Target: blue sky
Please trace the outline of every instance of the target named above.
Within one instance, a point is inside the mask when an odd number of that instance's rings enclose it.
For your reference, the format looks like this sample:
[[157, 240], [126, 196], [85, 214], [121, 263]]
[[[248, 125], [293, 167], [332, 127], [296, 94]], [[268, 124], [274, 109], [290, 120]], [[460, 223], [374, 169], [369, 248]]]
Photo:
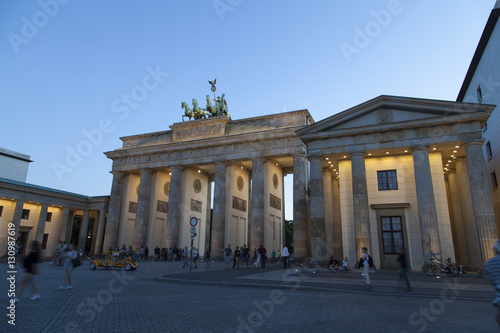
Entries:
[[[111, 185], [111, 161], [102, 153], [121, 147], [120, 137], [169, 129], [169, 125], [182, 120], [181, 102], [197, 98], [201, 105], [211, 88], [207, 81], [217, 78], [217, 94], [225, 93], [231, 116], [236, 119], [306, 108], [317, 121], [383, 94], [446, 100], [455, 100], [495, 0], [469, 1], [392, 0], [376, 1], [213, 0], [201, 1], [112, 1], [42, 0], [38, 1], [0, 1], [0, 110], [1, 114], [0, 147], [30, 155], [33, 162], [30, 166], [27, 182], [86, 195], [109, 195]], [[292, 218], [290, 207], [286, 208], [286, 218]], [[287, 195], [291, 196], [291, 187], [287, 186]], [[133, 94], [136, 100], [125, 100]]]

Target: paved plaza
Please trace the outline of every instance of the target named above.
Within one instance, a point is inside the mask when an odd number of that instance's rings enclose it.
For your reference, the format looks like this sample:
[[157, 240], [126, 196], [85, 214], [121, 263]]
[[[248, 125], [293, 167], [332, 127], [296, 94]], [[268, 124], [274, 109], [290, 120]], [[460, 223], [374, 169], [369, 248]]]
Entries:
[[[225, 270], [224, 263], [214, 262], [207, 268], [205, 263], [199, 263], [197, 268], [181, 268], [181, 262], [142, 262], [136, 271], [90, 269], [86, 260], [82, 265], [73, 272], [73, 290], [58, 290], [64, 278], [64, 268], [44, 262], [41, 266], [41, 274], [35, 277], [42, 298], [31, 302], [32, 291], [28, 287], [15, 305], [15, 327], [9, 324], [8, 282], [2, 284], [2, 302], [5, 313], [0, 328], [1, 332], [330, 332], [492, 332], [498, 331], [494, 317], [496, 309], [491, 305], [493, 290], [487, 278], [467, 275], [454, 279], [443, 276], [439, 278], [427, 277], [418, 272], [410, 273], [413, 291], [409, 292], [398, 284], [396, 271], [371, 272], [372, 288], [366, 289], [359, 271], [333, 273], [323, 269], [313, 270], [296, 266], [284, 271], [279, 264], [267, 265], [265, 269]], [[7, 279], [7, 263], [1, 263], [3, 279]], [[23, 273], [19, 272], [15, 277], [19, 282]]]

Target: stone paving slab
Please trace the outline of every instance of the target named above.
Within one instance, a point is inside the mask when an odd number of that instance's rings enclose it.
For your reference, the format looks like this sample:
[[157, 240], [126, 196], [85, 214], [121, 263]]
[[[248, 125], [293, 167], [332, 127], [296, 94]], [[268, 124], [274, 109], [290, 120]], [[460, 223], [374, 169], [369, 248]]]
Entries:
[[[136, 271], [88, 269], [88, 261], [73, 272], [73, 290], [58, 290], [64, 276], [64, 268], [45, 263], [41, 265], [41, 273], [34, 278], [42, 296], [38, 301], [30, 301], [31, 289], [27, 289], [16, 306], [16, 327], [9, 325], [5, 313], [0, 324], [0, 332], [198, 332], [207, 333], [236, 332], [385, 332], [492, 332], [498, 330], [494, 318], [496, 309], [487, 301], [479, 299], [462, 299], [453, 294], [462, 290], [452, 290], [444, 296], [422, 297], [384, 292], [342, 292], [293, 289], [236, 287], [158, 282], [154, 279], [159, 276], [177, 277], [184, 276], [199, 279], [204, 276], [207, 282], [217, 282], [217, 274], [222, 281], [248, 281], [260, 283], [268, 283], [262, 277], [277, 276], [282, 272], [279, 267], [270, 267], [267, 271], [251, 270], [242, 272], [223, 269], [223, 263], [214, 263], [209, 269], [201, 266], [190, 274], [177, 262], [153, 262], [141, 263]], [[7, 284], [3, 282], [0, 286], [0, 302], [5, 310], [8, 303]], [[0, 276], [5, 281], [7, 274], [6, 264], [0, 264]], [[359, 281], [360, 275], [354, 273], [345, 279]], [[383, 282], [382, 271], [374, 281]], [[19, 282], [24, 273], [20, 272], [16, 277]], [[326, 278], [313, 276], [310, 280]], [[435, 287], [440, 283], [432, 282]], [[255, 279], [248, 279], [252, 274]]]

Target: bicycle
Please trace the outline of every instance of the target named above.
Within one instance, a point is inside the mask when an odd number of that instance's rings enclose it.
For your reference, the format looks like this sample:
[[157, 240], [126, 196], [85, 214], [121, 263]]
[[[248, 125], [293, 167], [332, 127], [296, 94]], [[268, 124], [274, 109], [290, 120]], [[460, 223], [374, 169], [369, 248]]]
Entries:
[[458, 267], [455, 263], [451, 263], [451, 259], [449, 257], [447, 260], [446, 264], [443, 264], [439, 262], [435, 259], [434, 258], [430, 258], [428, 264], [424, 264], [422, 269], [425, 275], [430, 276], [435, 276], [438, 272], [445, 273], [450, 277], [454, 277], [458, 276], [459, 272]]

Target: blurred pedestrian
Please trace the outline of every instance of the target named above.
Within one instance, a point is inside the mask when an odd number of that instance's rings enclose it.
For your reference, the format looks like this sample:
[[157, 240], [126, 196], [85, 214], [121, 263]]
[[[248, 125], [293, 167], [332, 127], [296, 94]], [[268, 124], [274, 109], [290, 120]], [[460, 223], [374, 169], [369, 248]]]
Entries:
[[289, 257], [289, 252], [287, 247], [286, 244], [281, 252], [281, 256], [283, 263], [283, 269], [286, 269], [288, 257]]
[[492, 303], [493, 306], [496, 306], [497, 309], [496, 320], [500, 328], [500, 240], [495, 242], [494, 247], [494, 251], [496, 256], [492, 258], [486, 263], [486, 267], [488, 271], [491, 280], [496, 291], [496, 296]]
[[40, 260], [41, 256], [41, 252], [39, 249], [39, 244], [35, 239], [32, 243], [31, 251], [29, 255], [23, 259], [24, 268], [26, 271], [23, 277], [19, 286], [18, 291], [14, 300], [15, 302], [19, 302], [19, 298], [22, 294], [26, 285], [30, 284], [32, 288], [34, 293], [31, 300], [35, 300], [40, 299], [40, 294], [39, 294], [34, 281], [34, 274], [38, 274], [39, 272], [38, 264]]
[[406, 252], [404, 246], [400, 246], [399, 251], [398, 259], [397, 259], [400, 265], [399, 277], [399, 281], [403, 280], [405, 281], [407, 286], [407, 290], [410, 291], [412, 290], [411, 285], [408, 278], [408, 270]]
[[76, 259], [79, 255], [77, 251], [75, 250], [75, 246], [74, 244], [70, 244], [67, 248], [67, 249], [63, 256], [65, 257], [65, 262], [64, 266], [66, 274], [65, 275], [65, 279], [63, 283], [59, 288], [62, 289], [73, 289], [72, 285], [71, 274], [75, 267], [74, 266], [72, 260]]

